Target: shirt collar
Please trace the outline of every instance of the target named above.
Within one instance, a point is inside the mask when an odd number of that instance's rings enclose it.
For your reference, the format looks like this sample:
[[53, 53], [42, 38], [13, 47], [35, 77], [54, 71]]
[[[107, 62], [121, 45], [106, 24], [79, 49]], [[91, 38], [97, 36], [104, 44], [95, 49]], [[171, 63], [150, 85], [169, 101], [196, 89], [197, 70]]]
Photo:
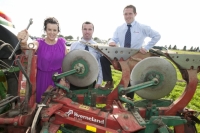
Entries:
[[88, 41], [87, 41], [83, 39], [81, 39], [81, 41], [86, 42], [92, 44], [94, 43], [93, 39], [92, 39]]
[[[136, 21], [134, 20], [131, 24], [133, 28], [133, 25], [135, 25]], [[127, 22], [126, 25], [128, 25]]]

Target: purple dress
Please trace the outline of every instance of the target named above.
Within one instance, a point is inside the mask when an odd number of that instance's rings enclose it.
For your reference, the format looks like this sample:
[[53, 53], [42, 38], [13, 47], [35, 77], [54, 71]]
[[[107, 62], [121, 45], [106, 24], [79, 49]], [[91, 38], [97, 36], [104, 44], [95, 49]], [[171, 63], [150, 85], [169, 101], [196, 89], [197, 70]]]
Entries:
[[39, 103], [40, 103], [42, 94], [45, 92], [49, 85], [55, 86], [54, 85], [54, 83], [52, 79], [53, 74], [57, 72], [60, 73], [61, 73], [62, 62], [65, 56], [66, 47], [65, 46], [65, 40], [62, 38], [58, 38], [56, 44], [52, 45], [48, 45], [45, 41], [44, 39], [38, 39], [39, 46], [37, 50], [37, 67], [36, 86], [36, 102]]

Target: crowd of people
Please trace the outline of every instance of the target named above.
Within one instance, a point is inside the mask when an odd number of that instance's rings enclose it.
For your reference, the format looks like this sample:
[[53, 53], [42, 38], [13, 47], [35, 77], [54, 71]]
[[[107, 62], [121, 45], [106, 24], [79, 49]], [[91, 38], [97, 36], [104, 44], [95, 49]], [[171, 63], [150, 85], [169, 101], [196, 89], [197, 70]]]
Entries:
[[[62, 62], [65, 56], [67, 56], [68, 51], [65, 44], [66, 42], [65, 38], [57, 37], [60, 31], [60, 27], [59, 23], [57, 19], [53, 17], [49, 17], [44, 20], [44, 31], [47, 37], [36, 39], [33, 43], [35, 47], [37, 56], [37, 66], [36, 89], [36, 102], [40, 104], [42, 94], [45, 92], [49, 85], [55, 86], [51, 76], [55, 73], [62, 73]], [[158, 42], [161, 36], [158, 32], [154, 30], [149, 26], [141, 24], [135, 20], [137, 14], [135, 6], [131, 5], [127, 5], [123, 10], [123, 12], [125, 23], [116, 28], [113, 36], [108, 43], [110, 47], [118, 47], [117, 43], [121, 47], [125, 47], [137, 49], [143, 54], [144, 54]], [[85, 43], [95, 44], [96, 43], [92, 38], [94, 30], [94, 24], [86, 20], [82, 25], [82, 37], [81, 41], [74, 42], [71, 46], [70, 51], [72, 51], [76, 49], [89, 51], [97, 60], [99, 69], [99, 73], [96, 81], [93, 83], [95, 88], [108, 89], [113, 88], [113, 81], [111, 73], [110, 62], [96, 50], [84, 44]], [[21, 47], [27, 47], [27, 42], [29, 34], [27, 30], [23, 30], [18, 33], [17, 37], [22, 40], [21, 43]], [[74, 85], [67, 82], [63, 78], [59, 82], [60, 84], [69, 88]], [[141, 47], [146, 37], [150, 37], [151, 39], [145, 47]], [[128, 97], [133, 98], [133, 93], [129, 93]], [[106, 82], [105, 86], [101, 86], [103, 80]]]

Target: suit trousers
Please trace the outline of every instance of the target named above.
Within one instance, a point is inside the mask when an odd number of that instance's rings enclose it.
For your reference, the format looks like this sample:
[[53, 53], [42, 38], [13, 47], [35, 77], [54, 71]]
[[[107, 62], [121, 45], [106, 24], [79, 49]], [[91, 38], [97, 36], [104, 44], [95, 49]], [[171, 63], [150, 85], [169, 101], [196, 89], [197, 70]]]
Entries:
[[102, 70], [103, 77], [103, 81], [113, 81], [112, 76], [111, 69], [110, 64], [111, 66], [111, 63], [105, 56], [101, 56], [100, 59]]

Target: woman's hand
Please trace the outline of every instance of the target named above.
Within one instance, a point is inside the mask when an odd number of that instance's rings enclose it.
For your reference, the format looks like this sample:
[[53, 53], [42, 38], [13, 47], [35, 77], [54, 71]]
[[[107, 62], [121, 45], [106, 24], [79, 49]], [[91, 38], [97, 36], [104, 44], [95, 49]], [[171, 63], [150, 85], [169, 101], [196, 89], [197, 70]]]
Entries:
[[24, 30], [20, 31], [17, 35], [17, 37], [20, 41], [21, 39], [21, 46], [22, 46], [26, 47], [27, 43], [27, 42], [29, 35], [27, 30]]

